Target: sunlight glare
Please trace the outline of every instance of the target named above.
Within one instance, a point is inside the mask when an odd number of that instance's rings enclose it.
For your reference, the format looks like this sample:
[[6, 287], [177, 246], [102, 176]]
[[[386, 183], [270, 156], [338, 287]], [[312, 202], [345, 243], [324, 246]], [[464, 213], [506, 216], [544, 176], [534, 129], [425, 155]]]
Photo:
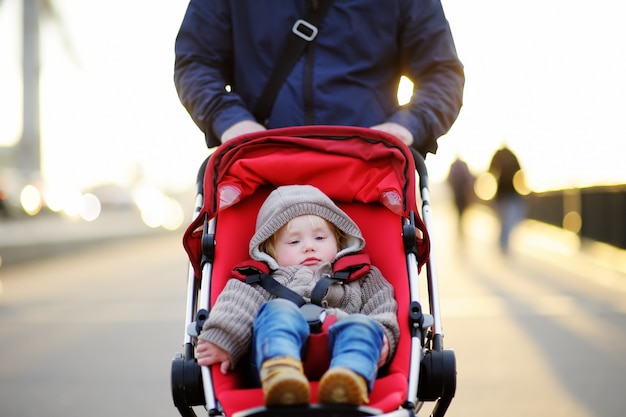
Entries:
[[527, 185], [525, 175], [523, 170], [515, 172], [513, 179], [513, 187], [520, 195], [524, 196], [529, 195], [531, 191]]
[[576, 234], [579, 233], [582, 227], [582, 219], [581, 214], [575, 211], [571, 211], [566, 213], [563, 219], [562, 225], [564, 229]]
[[67, 201], [73, 201], [76, 197], [76, 193], [68, 189], [64, 189], [60, 187], [55, 187], [47, 186], [44, 194], [47, 207], [54, 212], [59, 212], [64, 210]]
[[79, 217], [83, 208], [84, 204], [83, 195], [79, 192], [76, 191], [72, 192], [71, 191], [65, 194], [61, 204], [61, 209], [64, 213], [70, 217]]
[[82, 206], [80, 211], [80, 215], [82, 219], [89, 222], [93, 221], [99, 217], [101, 213], [101, 204], [98, 198], [92, 194], [88, 193], [83, 196], [83, 201]]
[[405, 76], [402, 76], [399, 83], [397, 96], [398, 98], [398, 105], [402, 106], [410, 102], [412, 96], [414, 92], [414, 83], [410, 79]]
[[173, 231], [179, 229], [183, 224], [185, 220], [185, 216], [184, 211], [180, 204], [175, 200], [171, 198], [167, 198], [165, 202], [165, 216], [162, 223], [163, 228], [167, 230]]
[[474, 184], [474, 189], [475, 193], [481, 200], [486, 201], [490, 201], [495, 197], [497, 189], [497, 183], [495, 177], [489, 172], [479, 174]]
[[43, 206], [42, 196], [39, 190], [35, 186], [31, 185], [26, 185], [22, 190], [20, 194], [20, 202], [24, 211], [29, 215], [33, 216], [40, 212]]
[[163, 227], [167, 230], [175, 230], [181, 227], [185, 219], [184, 211], [180, 204], [174, 199], [167, 196], [157, 187], [151, 184], [143, 183], [138, 186], [133, 192], [133, 198], [141, 213], [142, 220], [148, 227], [153, 228]]

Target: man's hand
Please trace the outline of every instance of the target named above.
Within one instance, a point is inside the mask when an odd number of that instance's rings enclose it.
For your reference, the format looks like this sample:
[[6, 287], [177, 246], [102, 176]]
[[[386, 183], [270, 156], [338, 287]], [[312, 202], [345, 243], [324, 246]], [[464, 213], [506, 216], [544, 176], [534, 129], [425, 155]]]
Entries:
[[409, 130], [403, 126], [399, 124], [390, 122], [386, 122], [378, 125], [372, 126], [371, 129], [376, 130], [382, 131], [390, 134], [396, 137], [402, 141], [405, 145], [410, 146], [413, 144], [413, 137]]
[[198, 364], [204, 366], [208, 366], [220, 363], [220, 370], [223, 374], [227, 373], [231, 365], [229, 356], [227, 352], [218, 346], [208, 341], [199, 338], [196, 350], [196, 355]]
[[221, 142], [224, 143], [236, 137], [244, 134], [266, 130], [264, 126], [260, 124], [255, 121], [249, 120], [245, 120], [235, 124], [224, 131], [221, 138]]

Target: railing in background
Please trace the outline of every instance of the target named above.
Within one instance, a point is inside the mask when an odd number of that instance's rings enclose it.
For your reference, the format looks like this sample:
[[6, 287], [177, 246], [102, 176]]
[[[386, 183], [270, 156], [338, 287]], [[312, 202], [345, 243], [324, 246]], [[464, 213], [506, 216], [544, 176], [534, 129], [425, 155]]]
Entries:
[[618, 186], [604, 186], [553, 191], [541, 193], [532, 193], [525, 197], [528, 203], [527, 214], [528, 218], [546, 223], [569, 230], [578, 234], [580, 237], [603, 242], [626, 250], [626, 184]]

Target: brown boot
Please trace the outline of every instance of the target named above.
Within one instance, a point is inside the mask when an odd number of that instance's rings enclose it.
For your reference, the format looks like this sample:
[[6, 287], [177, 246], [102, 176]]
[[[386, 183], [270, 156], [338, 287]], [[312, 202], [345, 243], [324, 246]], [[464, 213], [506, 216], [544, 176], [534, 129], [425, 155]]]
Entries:
[[298, 360], [288, 356], [284, 356], [266, 360], [262, 365], [260, 373], [261, 381], [265, 399], [265, 405], [280, 405], [309, 404], [310, 392], [309, 382], [303, 372], [302, 363]]
[[326, 372], [320, 380], [318, 396], [321, 404], [344, 404], [357, 406], [368, 402], [368, 393], [366, 380], [355, 372], [347, 368], [339, 367], [333, 367]]

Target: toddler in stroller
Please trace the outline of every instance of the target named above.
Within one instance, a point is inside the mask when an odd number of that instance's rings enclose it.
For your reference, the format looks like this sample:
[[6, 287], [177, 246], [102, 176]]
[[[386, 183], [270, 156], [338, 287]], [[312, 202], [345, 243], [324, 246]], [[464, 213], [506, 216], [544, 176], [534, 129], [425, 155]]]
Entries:
[[[198, 175], [198, 197], [195, 216], [182, 241], [190, 259], [184, 349], [172, 362], [172, 391], [175, 404], [182, 416], [195, 416], [194, 406], [204, 405], [210, 415], [237, 416], [320, 415], [359, 416], [388, 414], [413, 416], [424, 401], [436, 401], [432, 415], [442, 417], [455, 394], [456, 375], [454, 353], [443, 348], [437, 287], [427, 229], [429, 211], [427, 178], [423, 160], [418, 158], [424, 223], [417, 210], [415, 162], [408, 148], [390, 135], [364, 128], [311, 126], [271, 130], [239, 137], [217, 149]], [[315, 270], [345, 276], [346, 284], [311, 287], [289, 302], [262, 285], [271, 271], [297, 269], [310, 282], [313, 268], [282, 267], [275, 242], [266, 240], [295, 216], [278, 203], [273, 227], [255, 229], [255, 218], [263, 216], [262, 204], [271, 194], [269, 201], [304, 184], [311, 194], [298, 192], [298, 205], [316, 195], [324, 201], [303, 214], [321, 216], [331, 231], [334, 225], [350, 239], [330, 251], [330, 262]], [[345, 332], [359, 336], [345, 343], [330, 331], [333, 362], [329, 359], [327, 331], [333, 319], [319, 320], [323, 309], [304, 302], [309, 327], [302, 325], [302, 315], [295, 306], [302, 297], [321, 300], [329, 319], [338, 315], [329, 299], [336, 287], [341, 294], [356, 286], [362, 291], [368, 282], [375, 282], [382, 294], [361, 295], [348, 311], [354, 316], [365, 331]], [[257, 325], [274, 303], [280, 305], [279, 311], [295, 311], [301, 336], [278, 343], [261, 343], [267, 327]], [[268, 395], [268, 384], [258, 387], [258, 379], [289, 367], [287, 385], [301, 387], [294, 390], [279, 388], [277, 396]], [[226, 328], [241, 320], [248, 323], [238, 328], [245, 336], [243, 345], [235, 348], [219, 339]], [[417, 280], [422, 266], [427, 265], [429, 314], [422, 311]], [[335, 357], [342, 356], [344, 345], [347, 350], [366, 351], [364, 362], [352, 353], [346, 355], [360, 364], [356, 367], [345, 357], [334, 363]], [[264, 373], [263, 359], [274, 356], [271, 351], [279, 351], [275, 370]], [[249, 310], [237, 299], [245, 294], [257, 304]], [[228, 355], [209, 347], [207, 340], [227, 351]], [[261, 370], [245, 365], [256, 360]], [[334, 217], [319, 215], [329, 208]], [[278, 274], [279, 288], [287, 282]], [[361, 339], [371, 347], [362, 348]], [[299, 405], [282, 406], [290, 401]], [[300, 374], [300, 358], [304, 375]]]
[[[280, 186], [272, 191], [259, 210], [255, 233], [250, 243], [250, 255], [253, 260], [266, 262], [273, 275], [252, 273], [243, 281], [236, 278], [229, 280], [219, 296], [198, 340], [197, 357], [199, 365], [221, 364], [223, 373], [246, 352], [252, 339], [253, 364], [259, 370], [266, 405], [308, 404], [310, 398], [309, 382], [304, 375], [300, 354], [311, 332], [319, 332], [327, 323], [338, 321], [328, 328], [331, 357], [330, 369], [321, 378], [319, 388], [319, 402], [360, 405], [366, 402], [380, 365], [384, 365], [395, 351], [399, 334], [396, 305], [392, 287], [382, 276], [378, 269], [363, 262], [364, 254], [356, 261], [362, 276], [351, 280], [349, 270], [333, 271], [334, 260], [341, 259], [347, 262], [366, 246], [357, 225], [317, 188], [306, 185]], [[247, 285], [252, 285], [256, 291], [252, 293]]]

